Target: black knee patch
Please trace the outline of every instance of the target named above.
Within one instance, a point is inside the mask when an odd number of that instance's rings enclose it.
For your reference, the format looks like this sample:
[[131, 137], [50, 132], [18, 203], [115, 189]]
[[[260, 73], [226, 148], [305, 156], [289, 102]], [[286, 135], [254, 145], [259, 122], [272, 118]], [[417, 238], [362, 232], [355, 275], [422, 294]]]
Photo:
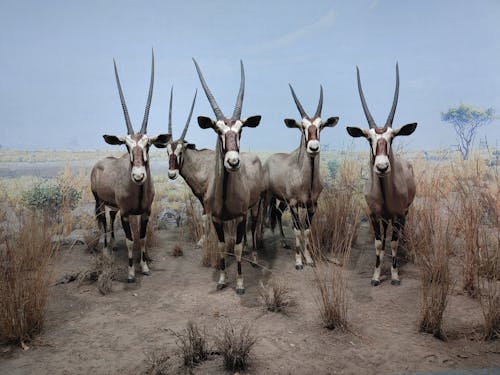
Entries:
[[241, 275], [242, 271], [242, 268], [241, 261], [238, 261], [237, 265], [237, 269], [238, 275]]
[[122, 226], [124, 230], [126, 237], [128, 240], [132, 241], [132, 235], [129, 221], [125, 219], [122, 219]]
[[133, 267], [133, 258], [129, 258], [129, 267]]
[[140, 239], [142, 239], [146, 237], [147, 230], [148, 220], [141, 220], [140, 227]]
[[221, 258], [220, 261], [219, 266], [220, 270], [224, 271], [225, 269], [225, 258]]
[[376, 268], [380, 267], [380, 262], [381, 264], [380, 257], [379, 255], [376, 255]]
[[397, 257], [395, 256], [393, 256], [392, 262], [392, 266], [393, 268], [397, 268]]

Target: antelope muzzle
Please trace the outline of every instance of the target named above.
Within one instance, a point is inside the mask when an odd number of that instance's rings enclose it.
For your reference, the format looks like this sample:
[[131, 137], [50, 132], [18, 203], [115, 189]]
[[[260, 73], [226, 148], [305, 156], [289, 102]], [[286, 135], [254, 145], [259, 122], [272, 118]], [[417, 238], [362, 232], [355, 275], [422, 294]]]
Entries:
[[238, 141], [239, 134], [231, 129], [224, 134], [225, 155], [224, 158], [224, 165], [225, 169], [229, 172], [233, 172], [238, 171], [240, 167], [239, 144], [238, 146], [239, 140]]
[[306, 149], [307, 153], [311, 156], [313, 156], [317, 155], [320, 151], [319, 135], [319, 131], [318, 127], [314, 125], [310, 125], [307, 129], [307, 144]]

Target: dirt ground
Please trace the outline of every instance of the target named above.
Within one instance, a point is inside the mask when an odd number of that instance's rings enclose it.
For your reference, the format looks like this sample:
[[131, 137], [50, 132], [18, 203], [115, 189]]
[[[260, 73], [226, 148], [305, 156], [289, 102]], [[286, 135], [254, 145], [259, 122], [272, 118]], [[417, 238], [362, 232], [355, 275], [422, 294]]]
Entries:
[[[348, 287], [350, 332], [330, 331], [322, 328], [315, 303], [312, 268], [295, 271], [293, 251], [279, 248], [278, 235], [265, 234], [265, 252], [260, 255], [261, 261], [270, 271], [252, 268], [249, 264], [243, 264], [246, 292], [242, 297], [234, 292], [236, 265], [230, 261], [229, 271], [230, 287], [222, 291], [215, 291], [217, 271], [201, 266], [201, 251], [190, 241], [182, 241], [184, 256], [175, 258], [169, 254], [182, 232], [175, 230], [158, 231], [159, 246], [150, 251], [153, 259], [151, 276], [138, 276], [136, 284], [125, 284], [125, 267], [122, 281], [114, 281], [112, 293], [102, 297], [94, 284], [80, 286], [75, 282], [52, 287], [44, 331], [26, 351], [14, 346], [0, 346], [0, 374], [142, 374], [147, 366], [147, 353], [163, 350], [175, 355], [175, 340], [169, 330], [180, 331], [189, 320], [206, 327], [209, 334], [215, 333], [217, 323], [226, 318], [236, 322], [250, 322], [254, 333], [259, 339], [252, 353], [251, 366], [244, 374], [388, 374], [451, 369], [500, 368], [500, 342], [485, 343], [478, 338], [482, 312], [477, 301], [456, 292], [452, 293], [444, 318], [444, 330], [449, 339], [444, 342], [417, 332], [418, 307], [420, 299], [418, 269], [409, 263], [401, 269], [402, 286], [393, 286], [387, 281], [376, 288], [369, 286], [375, 254], [367, 224], [363, 223], [352, 254], [348, 274]], [[264, 311], [258, 297], [259, 282], [268, 280], [273, 274], [284, 279], [297, 298], [298, 304], [289, 316]], [[55, 278], [72, 271], [88, 268], [91, 256], [81, 245], [62, 249], [55, 272]], [[195, 368], [194, 374], [225, 374], [220, 355]], [[126, 252], [123, 234], [119, 232], [115, 261], [126, 265]], [[385, 263], [388, 272], [389, 262], [386, 258]]]

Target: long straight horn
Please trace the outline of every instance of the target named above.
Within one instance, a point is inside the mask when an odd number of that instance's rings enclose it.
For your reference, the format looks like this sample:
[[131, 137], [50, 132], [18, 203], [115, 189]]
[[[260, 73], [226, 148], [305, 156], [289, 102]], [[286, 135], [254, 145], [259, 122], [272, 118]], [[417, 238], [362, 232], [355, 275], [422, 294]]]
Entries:
[[152, 97], [153, 92], [154, 74], [154, 54], [152, 49], [152, 57], [151, 74], [149, 90], [145, 111], [143, 120], [140, 133], [142, 134], [146, 134], [148, 121], [149, 113]]
[[370, 128], [376, 128], [376, 125], [373, 119], [367, 106], [363, 92], [361, 85], [360, 78], [359, 69], [356, 65], [357, 73], [357, 77], [358, 89], [364, 112], [368, 122]]
[[240, 83], [240, 87], [232, 118], [235, 120], [240, 119], [241, 117], [243, 98], [244, 96], [245, 82], [244, 67], [241, 59], [240, 62], [240, 66], [241, 74]]
[[399, 72], [398, 63], [396, 63], [396, 85], [394, 97], [392, 107], [386, 122], [386, 126], [388, 127], [392, 127], [392, 124], [394, 119], [395, 111], [397, 106], [399, 91]]
[[171, 89], [169, 107], [168, 125], [168, 134], [173, 134], [172, 131], [172, 109], [173, 87], [172, 85]]
[[134, 134], [134, 132], [130, 119], [128, 112], [127, 106], [125, 100], [122, 90], [118, 73], [115, 60], [113, 58], [115, 76], [119, 93], [120, 98], [123, 111], [127, 128], [128, 134], [130, 135]]
[[225, 117], [217, 104], [214, 97], [211, 92], [206, 83], [202, 73], [195, 59], [193, 57], [193, 61], [195, 65], [200, 81], [211, 106], [216, 116], [217, 120], [224, 120]]
[[321, 117], [321, 114], [323, 102], [323, 89], [321, 84], [320, 86], [320, 96], [317, 109], [315, 115], [315, 117]]
[[186, 124], [183, 130], [180, 140], [181, 142], [185, 140], [184, 139], [188, 129], [192, 115], [196, 99], [197, 94], [197, 90], [196, 89], [195, 93], [191, 107], [189, 115], [187, 119]]
[[289, 85], [293, 98], [302, 118], [308, 117], [302, 106], [295, 93], [293, 88], [290, 83]]

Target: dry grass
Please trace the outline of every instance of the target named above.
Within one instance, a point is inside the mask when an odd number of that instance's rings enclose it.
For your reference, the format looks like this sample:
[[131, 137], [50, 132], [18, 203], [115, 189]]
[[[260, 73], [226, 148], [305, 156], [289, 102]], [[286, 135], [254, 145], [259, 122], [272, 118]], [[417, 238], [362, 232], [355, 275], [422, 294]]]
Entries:
[[361, 217], [363, 200], [361, 189], [354, 180], [356, 177], [359, 181], [359, 166], [356, 162], [344, 160], [340, 165], [337, 179], [333, 186], [329, 186], [324, 189], [320, 197], [317, 210], [311, 227], [312, 237], [312, 252], [315, 259], [335, 257], [341, 258], [348, 252], [356, 238]]
[[0, 314], [0, 338], [4, 340], [21, 343], [30, 340], [41, 331], [43, 326], [49, 289], [52, 282], [52, 262], [57, 249], [51, 240], [52, 232], [47, 224], [49, 220], [39, 215], [34, 215], [28, 217], [15, 237], [13, 244], [6, 241], [5, 247], [0, 248]]
[[146, 353], [147, 368], [145, 372], [146, 375], [167, 375], [172, 373], [171, 369], [172, 365], [170, 356], [166, 350], [161, 350], [151, 353]]
[[405, 233], [409, 249], [414, 255], [416, 264], [421, 268], [422, 290], [422, 299], [420, 308], [419, 331], [433, 334], [436, 338], [443, 338], [442, 325], [443, 314], [448, 301], [448, 296], [452, 283], [451, 277], [448, 265], [449, 258], [452, 254], [454, 246], [454, 234], [451, 221], [446, 213], [441, 208], [436, 198], [424, 198], [420, 204], [415, 204], [407, 219], [407, 225], [410, 230]]
[[207, 341], [206, 328], [200, 329], [194, 322], [188, 322], [186, 329], [180, 332], [169, 331], [175, 336], [178, 349], [178, 353], [183, 359], [184, 366], [191, 368], [199, 364], [207, 359], [209, 354], [209, 350]]
[[112, 281], [118, 279], [118, 275], [123, 274], [125, 271], [115, 265], [112, 259], [106, 257], [100, 254], [94, 256], [91, 263], [91, 268], [81, 273], [80, 274], [78, 280], [80, 285], [84, 283], [93, 282], [97, 282], [97, 287], [101, 294], [105, 295], [112, 292]]
[[248, 365], [252, 348], [256, 344], [257, 338], [251, 334], [251, 326], [248, 324], [242, 324], [239, 330], [235, 326], [228, 318], [219, 324], [217, 330], [219, 333], [215, 338], [215, 345], [220, 355], [222, 355], [224, 361], [224, 365], [227, 370], [234, 371], [244, 370]]
[[296, 306], [296, 299], [292, 296], [289, 288], [285, 284], [284, 280], [277, 278], [272, 278], [265, 286], [261, 281], [259, 293], [263, 305], [267, 311], [276, 312], [287, 314], [292, 307]]
[[[314, 271], [314, 276], [313, 283], [315, 290], [315, 300], [318, 307], [321, 320], [324, 327], [330, 330], [337, 329], [342, 331], [348, 329], [348, 324], [347, 313], [348, 309], [347, 292], [347, 282], [344, 270], [340, 267], [325, 263], [317, 265]], [[345, 260], [343, 264], [348, 264]]]

